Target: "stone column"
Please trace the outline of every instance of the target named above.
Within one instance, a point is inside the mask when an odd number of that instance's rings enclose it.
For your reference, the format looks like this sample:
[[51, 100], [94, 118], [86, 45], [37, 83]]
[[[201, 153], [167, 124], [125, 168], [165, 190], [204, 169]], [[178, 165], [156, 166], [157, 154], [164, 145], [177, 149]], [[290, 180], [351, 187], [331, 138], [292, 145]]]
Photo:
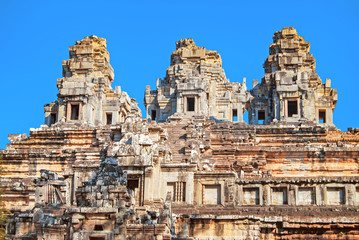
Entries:
[[356, 189], [355, 185], [351, 184], [349, 184], [345, 186], [346, 198], [346, 205], [355, 206], [356, 202]]
[[98, 125], [103, 124], [102, 113], [103, 98], [103, 94], [104, 95], [102, 91], [103, 91], [101, 88], [98, 94], [98, 97], [97, 108], [95, 108], [96, 114], [95, 112], [95, 117], [94, 121], [95, 125]]
[[271, 194], [270, 187], [269, 185], [265, 185], [264, 187], [263, 185], [263, 203], [265, 206], [269, 206], [271, 203], [271, 199], [270, 192]]
[[184, 109], [183, 110], [183, 105], [182, 101], [183, 97], [182, 99], [182, 93], [178, 92], [177, 95], [177, 99], [176, 110], [178, 113], [182, 113]]
[[217, 114], [216, 97], [216, 82], [211, 82], [209, 86], [209, 95], [208, 99], [209, 111], [209, 116], [216, 116]]
[[[149, 113], [149, 105], [147, 105], [146, 108], [146, 119], [149, 119], [150, 118]], [[121, 121], [121, 116], [120, 119]]]
[[71, 115], [70, 117], [71, 110], [71, 106], [70, 102], [67, 102], [67, 108], [66, 117], [66, 121], [72, 120], [71, 119]]
[[78, 120], [82, 120], [83, 119], [82, 114], [83, 116], [82, 109], [82, 104], [84, 103], [80, 102], [79, 105], [79, 114], [78, 112], [79, 116], [78, 114]]
[[193, 204], [194, 198], [194, 173], [192, 172], [191, 172], [187, 173], [187, 174], [185, 194], [186, 203], [189, 204]]
[[237, 121], [239, 122], [243, 122], [243, 106], [242, 102], [240, 102], [238, 103], [237, 114]]
[[304, 100], [302, 96], [299, 98], [300, 103], [299, 106], [299, 119], [302, 118], [304, 118], [305, 113], [304, 106]]
[[50, 123], [51, 113], [47, 112], [45, 112], [45, 124], [49, 126], [52, 125]]
[[66, 117], [65, 112], [65, 106], [62, 99], [60, 99], [58, 100], [59, 104], [58, 111], [58, 115], [57, 117], [59, 122], [62, 118]]
[[333, 124], [333, 112], [331, 108], [327, 108], [329, 109], [325, 109], [326, 113], [326, 119], [325, 119], [327, 124]]
[[200, 105], [201, 106], [200, 102], [201, 98], [200, 95], [196, 95], [198, 96], [195, 96], [195, 113], [200, 113], [201, 111]]
[[274, 111], [274, 117], [275, 119], [280, 120], [280, 102], [278, 98], [276, 97], [275, 96], [274, 103], [275, 108]]
[[317, 193], [318, 205], [325, 205], [327, 202], [327, 193], [326, 189], [327, 190], [325, 185], [321, 184], [322, 185], [317, 186]]
[[294, 205], [296, 205], [295, 192], [295, 188], [289, 184], [287, 188], [287, 202], [289, 206]]
[[119, 110], [115, 111], [112, 111], [112, 123], [115, 124], [119, 123]]
[[91, 123], [92, 115], [92, 106], [89, 102], [89, 100], [84, 107], [85, 109], [85, 114], [83, 119], [89, 123]]
[[208, 116], [208, 108], [206, 102], [206, 94], [205, 92], [201, 92], [200, 97], [200, 107], [198, 111], [199, 113], [203, 113], [206, 116]]
[[171, 99], [171, 114], [170, 112], [171, 115], [175, 113], [176, 111], [176, 104], [177, 106], [176, 101], [175, 99]]
[[240, 185], [238, 187], [238, 193], [240, 194], [237, 194], [238, 198], [238, 205], [241, 206], [243, 205], [243, 199], [244, 201], [243, 197], [244, 197], [243, 191], [243, 187], [244, 186]]
[[151, 167], [147, 167], [145, 170], [144, 181], [144, 204], [152, 203], [153, 199], [152, 195], [151, 194], [151, 187], [148, 186], [152, 186], [152, 177], [151, 179], [152, 173], [152, 169]]
[[280, 99], [280, 120], [284, 120], [286, 115], [287, 115], [286, 112], [286, 101], [285, 101], [282, 99]]

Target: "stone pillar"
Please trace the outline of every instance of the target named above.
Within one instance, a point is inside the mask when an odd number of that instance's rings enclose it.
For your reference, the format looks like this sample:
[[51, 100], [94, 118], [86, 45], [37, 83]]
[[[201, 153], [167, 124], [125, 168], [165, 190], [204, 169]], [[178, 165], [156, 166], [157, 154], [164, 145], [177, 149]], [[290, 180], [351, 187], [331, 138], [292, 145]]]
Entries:
[[327, 108], [329, 109], [326, 109], [326, 123], [329, 124], [333, 124], [333, 112], [331, 108]]
[[115, 124], [119, 123], [119, 110], [115, 111], [112, 111], [112, 123]]
[[[149, 111], [149, 105], [146, 105], [146, 119], [149, 119], [150, 118]], [[121, 116], [120, 119], [121, 121]]]
[[96, 98], [95, 98], [92, 96], [87, 99], [86, 107], [86, 111], [87, 110], [85, 118], [88, 123], [92, 123], [92, 124], [96, 123], [94, 121], [95, 115], [94, 117], [95, 113], [94, 111], [96, 104]]
[[270, 197], [271, 191], [269, 190], [271, 190], [269, 185], [265, 185], [264, 187], [263, 185], [263, 205], [267, 206], [271, 205], [271, 195]]
[[201, 100], [200, 103], [199, 113], [202, 113], [206, 116], [208, 116], [208, 107], [206, 99], [206, 94], [205, 92], [201, 92], [200, 97]]
[[183, 101], [182, 104], [183, 108], [182, 106], [182, 112], [185, 113], [187, 112], [187, 96], [184, 97], [180, 99]]
[[103, 124], [102, 113], [103, 98], [103, 94], [101, 89], [99, 95], [98, 93], [98, 98], [97, 107], [95, 108], [96, 114], [95, 112], [95, 117], [94, 121], [95, 125], [101, 125]]
[[305, 109], [303, 96], [301, 94], [301, 97], [299, 99], [300, 103], [299, 106], [299, 110], [298, 108], [299, 112], [299, 119], [302, 118], [306, 117], [304, 116], [305, 114]]
[[197, 180], [195, 180], [195, 184], [194, 195], [195, 195], [193, 204], [195, 205], [199, 205], [203, 204], [203, 188], [204, 188], [202, 184]]
[[176, 105], [176, 99], [171, 99], [171, 112], [170, 113], [171, 115], [175, 113], [176, 111], [176, 107], [177, 103]]
[[73, 187], [72, 185], [72, 196], [71, 200], [72, 198], [72, 203], [75, 204], [76, 202], [76, 196], [75, 192], [77, 189], [80, 183], [79, 178], [79, 172], [75, 171], [73, 176], [72, 183]]
[[355, 206], [356, 202], [356, 189], [355, 185], [351, 184], [349, 184], [345, 186], [346, 198], [346, 204], [351, 206]]
[[62, 118], [66, 117], [65, 110], [66, 109], [64, 104], [62, 100], [63, 99], [59, 99], [59, 103], [58, 114], [57, 119], [58, 117], [58, 121], [61, 121]]
[[288, 205], [293, 206], [291, 205], [296, 205], [296, 201], [295, 197], [296, 197], [295, 191], [295, 187], [291, 185], [288, 185], [287, 190], [287, 199]]
[[280, 120], [284, 120], [286, 115], [286, 101], [285, 101], [282, 99], [280, 99]]
[[280, 120], [280, 107], [281, 109], [280, 105], [280, 101], [276, 96], [275, 98], [275, 108], [274, 112], [275, 110], [274, 118], [278, 120]]
[[79, 104], [79, 113], [78, 120], [82, 120], [83, 119], [82, 106], [83, 103], [81, 101]]
[[198, 96], [195, 96], [195, 113], [201, 113], [201, 109], [200, 106], [201, 106], [200, 102], [201, 98], [200, 95], [196, 95]]
[[211, 82], [209, 88], [209, 95], [208, 99], [209, 109], [209, 116], [217, 116], [216, 92], [216, 82]]
[[152, 169], [153, 168], [149, 167], [145, 169], [144, 182], [144, 203], [148, 202], [152, 203], [153, 199], [152, 195], [151, 194], [151, 187], [153, 182], [152, 181], [152, 177], [151, 179], [152, 173]]
[[47, 112], [45, 112], [45, 124], [49, 126], [50, 126], [50, 123], [51, 113]]
[[253, 112], [253, 116], [252, 114], [253, 120], [253, 122], [256, 126], [258, 123], [258, 109], [255, 108]]
[[159, 106], [156, 111], [156, 119], [158, 122], [162, 121], [162, 110]]
[[178, 113], [182, 113], [184, 109], [183, 110], [183, 105], [182, 101], [183, 97], [182, 99], [182, 93], [178, 92], [177, 95], [177, 99], [176, 110]]
[[239, 122], [243, 122], [243, 106], [242, 102], [240, 102], [238, 103], [237, 114], [237, 121]]
[[92, 107], [90, 103], [89, 104], [89, 100], [84, 106], [84, 117], [83, 119], [89, 123], [91, 123], [92, 115]]
[[328, 201], [327, 196], [328, 196], [327, 191], [327, 187], [325, 185], [321, 185], [320, 188], [320, 196], [321, 198], [320, 205], [326, 205]]
[[67, 102], [67, 106], [66, 117], [66, 121], [72, 120], [71, 119], [71, 115], [70, 117], [71, 110], [71, 106], [70, 102]]
[[238, 187], [238, 192], [237, 197], [238, 195], [238, 199], [237, 201], [239, 206], [242, 206], [243, 204], [243, 199], [244, 201], [243, 197], [244, 197], [243, 191], [243, 187], [244, 186], [240, 185]]

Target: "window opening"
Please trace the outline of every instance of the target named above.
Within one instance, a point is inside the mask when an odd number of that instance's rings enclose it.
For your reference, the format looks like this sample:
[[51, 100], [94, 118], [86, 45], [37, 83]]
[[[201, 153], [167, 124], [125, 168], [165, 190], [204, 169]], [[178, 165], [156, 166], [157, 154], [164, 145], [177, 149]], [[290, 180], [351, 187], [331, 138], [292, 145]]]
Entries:
[[127, 183], [128, 188], [133, 189], [138, 188], [138, 181], [139, 183], [138, 179], [133, 179], [135, 180], [128, 180]]
[[105, 240], [105, 237], [91, 237], [90, 235], [89, 240]]
[[106, 124], [108, 125], [112, 124], [112, 113], [106, 113]]
[[171, 194], [171, 200], [174, 201], [175, 201], [175, 195], [176, 197], [175, 191], [176, 193], [176, 187], [174, 182], [170, 182], [172, 183], [167, 183], [167, 192], [170, 192]]
[[193, 97], [188, 97], [187, 100], [187, 111], [195, 111], [195, 98]]
[[135, 199], [135, 202], [136, 206], [139, 206], [140, 202], [140, 196], [139, 183], [139, 179], [128, 179], [127, 182], [127, 186], [131, 191]]
[[324, 110], [319, 110], [319, 123], [326, 123], [326, 111]]
[[292, 116], [298, 114], [298, 109], [297, 100], [290, 100], [292, 101], [288, 101], [288, 117], [294, 117]]
[[50, 125], [54, 124], [55, 122], [56, 124], [57, 114], [55, 113], [51, 113], [50, 118]]
[[233, 109], [232, 112], [232, 121], [238, 121], [238, 116], [237, 109]]
[[258, 124], [264, 124], [265, 118], [265, 111], [263, 110], [259, 110], [258, 113]]
[[151, 110], [151, 120], [154, 120], [155, 122], [156, 118], [156, 110]]
[[103, 230], [103, 225], [95, 225], [94, 228], [95, 231], [103, 231], [104, 229]]
[[78, 120], [79, 118], [79, 105], [77, 104], [71, 104], [71, 113], [70, 117], [71, 115], [71, 120]]

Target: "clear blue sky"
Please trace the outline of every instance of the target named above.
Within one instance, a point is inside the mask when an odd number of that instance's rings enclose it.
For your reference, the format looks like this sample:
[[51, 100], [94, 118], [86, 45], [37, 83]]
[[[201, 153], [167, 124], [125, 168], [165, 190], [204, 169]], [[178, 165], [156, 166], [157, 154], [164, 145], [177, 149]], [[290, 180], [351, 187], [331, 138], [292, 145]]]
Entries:
[[359, 80], [358, 75], [359, 63], [359, 1], [331, 1], [327, 0], [275, 1], [193, 1], [187, 0], [175, 1], [17, 1], [1, 0], [0, 5], [0, 28], [1, 32], [0, 45], [1, 54], [0, 63], [1, 78], [0, 97], [1, 110], [0, 127], [0, 149], [5, 148], [8, 133], [29, 133], [29, 127], [39, 127], [44, 121], [43, 105], [57, 99], [56, 79], [62, 77], [62, 60], [68, 59], [68, 47], [85, 36], [96, 35], [107, 39], [112, 65], [115, 71], [115, 80], [112, 86], [121, 85], [122, 89], [137, 100], [143, 111], [143, 96], [146, 85], [150, 85], [153, 90], [157, 79], [164, 77], [169, 64], [171, 52], [175, 50], [175, 41], [184, 38], [193, 37], [196, 44], [219, 52], [222, 57], [224, 70], [230, 81], [242, 82], [243, 77], [247, 77], [247, 85], [250, 89], [253, 79], [259, 79], [265, 74], [262, 65], [267, 56], [273, 33], [285, 26], [294, 26], [300, 35], [311, 43], [311, 52], [317, 60], [317, 71], [322, 80], [328, 78], [332, 79], [332, 87], [338, 89], [339, 98], [334, 114], [334, 122], [338, 128], [345, 130], [349, 127], [358, 127], [359, 112], [358, 101]]

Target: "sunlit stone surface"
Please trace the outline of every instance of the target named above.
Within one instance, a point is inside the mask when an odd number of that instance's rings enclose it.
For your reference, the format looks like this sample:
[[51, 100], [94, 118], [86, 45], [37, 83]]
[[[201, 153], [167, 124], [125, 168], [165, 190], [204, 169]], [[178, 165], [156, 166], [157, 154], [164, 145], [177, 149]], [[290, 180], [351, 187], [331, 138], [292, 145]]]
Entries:
[[[45, 124], [36, 129], [30, 129], [30, 134], [9, 134], [11, 143], [2, 151], [6, 172], [0, 181], [5, 188], [4, 202], [12, 214], [6, 229], [11, 239], [74, 239], [78, 240], [143, 239], [250, 239], [359, 239], [359, 130], [350, 128], [347, 132], [340, 132], [333, 124], [333, 112], [337, 97], [336, 90], [331, 88], [329, 79], [323, 84], [315, 71], [315, 60], [309, 52], [309, 44], [292, 28], [284, 28], [274, 34], [274, 43], [270, 45], [270, 54], [264, 64], [265, 76], [260, 83], [254, 81], [254, 87], [249, 93], [244, 83], [229, 82], [221, 66], [222, 61], [218, 53], [195, 45], [192, 39], [178, 40], [165, 78], [157, 80], [157, 90], [145, 89], [146, 119], [142, 119], [137, 103], [118, 87], [112, 89], [111, 84], [114, 78], [105, 39], [94, 36], [87, 37], [70, 47], [70, 59], [63, 62], [63, 77], [57, 81], [59, 92], [57, 101], [45, 106]], [[249, 110], [249, 125], [242, 120], [242, 113]]]

